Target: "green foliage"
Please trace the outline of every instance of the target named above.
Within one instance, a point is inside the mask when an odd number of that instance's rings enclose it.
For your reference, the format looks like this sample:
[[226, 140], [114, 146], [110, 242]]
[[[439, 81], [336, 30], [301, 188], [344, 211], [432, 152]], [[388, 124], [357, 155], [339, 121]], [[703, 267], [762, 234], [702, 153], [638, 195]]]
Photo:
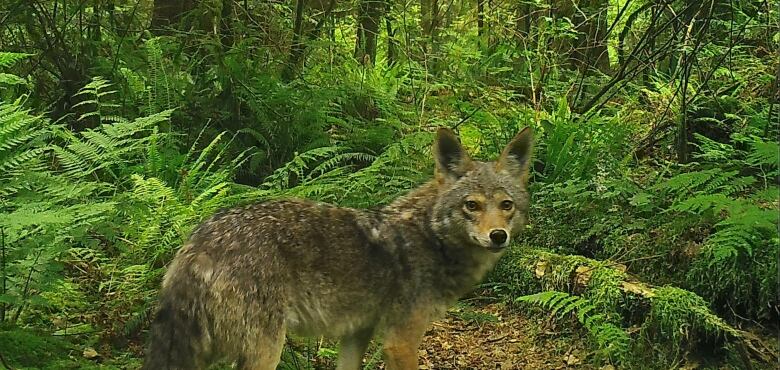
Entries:
[[39, 333], [27, 330], [17, 329], [0, 329], [0, 352], [2, 352], [5, 360], [9, 362], [12, 366], [35, 367], [40, 367], [55, 360], [64, 353], [68, 347], [68, 343], [60, 339], [49, 336], [44, 336]]
[[[690, 286], [720, 307], [740, 307], [754, 315], [764, 316], [776, 300], [764, 285], [767, 276], [777, 275], [777, 227], [780, 222], [777, 203], [771, 204], [765, 197], [768, 191], [777, 192], [777, 185], [769, 185], [767, 178], [777, 179], [777, 156], [768, 156], [763, 150], [774, 145], [764, 142], [760, 137], [735, 135], [735, 142], [748, 143], [747, 150], [741, 150], [727, 144], [716, 144], [704, 137], [700, 137], [702, 152], [699, 157], [720, 161], [722, 166], [677, 175], [657, 185], [655, 189], [674, 200], [668, 207], [668, 211], [681, 214], [693, 214], [712, 224], [712, 232], [705, 241], [687, 276]], [[741, 175], [740, 172], [759, 175], [764, 181], [758, 182], [753, 175]]]
[[92, 198], [100, 192], [103, 185], [92, 181], [72, 182], [58, 171], [52, 171], [44, 160], [56, 147], [46, 142], [58, 128], [39, 117], [31, 116], [16, 103], [0, 102], [1, 143], [0, 164], [3, 168], [2, 187], [0, 191], [0, 226], [2, 255], [2, 303], [0, 307], [0, 321], [18, 322], [26, 308], [34, 308], [47, 305], [47, 301], [39, 293], [51, 289], [58, 283], [61, 266], [58, 259], [73, 241], [87, 237], [91, 229], [104, 220], [114, 207], [114, 202]]
[[625, 157], [630, 154], [630, 148], [627, 144], [631, 142], [633, 134], [637, 128], [625, 121], [623, 112], [609, 116], [595, 116], [579, 122], [573, 118], [566, 100], [560, 99], [556, 108], [546, 117], [541, 119], [541, 126], [539, 130], [541, 153], [537, 156], [544, 164], [544, 170], [539, 174], [545, 183], [553, 183], [576, 179], [591, 178], [613, 173], [620, 169]]
[[588, 299], [557, 291], [546, 291], [540, 293], [519, 297], [517, 301], [538, 305], [547, 309], [552, 316], [564, 316], [570, 314], [574, 315], [587, 331], [591, 338], [597, 345], [599, 355], [611, 362], [621, 363], [627, 359], [630, 341], [629, 337], [625, 331], [610, 321], [604, 314], [598, 313], [597, 307]]
[[0, 86], [4, 86], [23, 85], [27, 83], [26, 80], [14, 74], [2, 72], [4, 70], [12, 66], [18, 62], [32, 55], [31, 54], [4, 52], [0, 52]]

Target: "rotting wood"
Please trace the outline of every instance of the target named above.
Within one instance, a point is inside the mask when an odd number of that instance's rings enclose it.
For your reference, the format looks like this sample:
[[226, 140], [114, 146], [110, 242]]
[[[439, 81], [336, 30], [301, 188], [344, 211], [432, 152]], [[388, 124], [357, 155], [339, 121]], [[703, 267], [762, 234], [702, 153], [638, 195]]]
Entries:
[[[616, 270], [624, 277], [620, 285], [620, 289], [623, 294], [647, 301], [657, 296], [655, 287], [641, 281], [636, 277], [628, 273], [625, 265], [617, 263], [613, 264], [582, 258], [583, 262], [572, 264], [569, 271], [556, 271], [555, 274], [569, 276], [570, 293], [583, 292], [587, 290], [594, 271], [605, 268]], [[751, 358], [766, 363], [777, 363], [780, 358], [762, 339], [753, 333], [729, 326], [723, 332], [727, 341], [734, 345], [746, 369], [753, 369]], [[543, 254], [531, 257], [536, 262], [526, 265], [532, 267], [534, 278], [543, 279], [551, 273], [556, 266], [555, 260], [559, 258], [563, 260], [567, 257], [544, 252]]]

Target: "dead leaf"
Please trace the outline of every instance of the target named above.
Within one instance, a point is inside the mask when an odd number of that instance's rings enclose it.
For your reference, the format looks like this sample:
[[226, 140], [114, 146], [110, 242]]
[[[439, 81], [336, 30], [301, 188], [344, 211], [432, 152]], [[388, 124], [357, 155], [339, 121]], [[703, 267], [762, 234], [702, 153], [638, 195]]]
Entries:
[[547, 261], [542, 260], [537, 262], [535, 271], [536, 277], [540, 278], [544, 276], [546, 272], [548, 264]]
[[89, 359], [93, 359], [98, 357], [99, 355], [97, 351], [94, 348], [88, 347], [86, 348], [85, 348], [82, 354], [84, 358]]
[[575, 285], [579, 287], [583, 287], [587, 286], [592, 274], [593, 268], [583, 265], [576, 268], [575, 273]]

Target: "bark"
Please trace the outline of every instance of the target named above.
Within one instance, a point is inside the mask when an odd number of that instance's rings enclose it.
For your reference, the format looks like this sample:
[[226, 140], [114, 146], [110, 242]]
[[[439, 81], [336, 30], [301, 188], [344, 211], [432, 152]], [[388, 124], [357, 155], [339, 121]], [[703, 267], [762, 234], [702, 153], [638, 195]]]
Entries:
[[516, 9], [515, 30], [518, 37], [522, 39], [527, 38], [530, 34], [535, 18], [535, 6], [528, 2], [522, 2], [517, 5]]
[[387, 11], [385, 17], [385, 21], [387, 37], [387, 64], [388, 66], [392, 65], [396, 62], [398, 53], [398, 46], [397, 42], [395, 38], [395, 30], [393, 27], [394, 19], [392, 15], [392, 3], [388, 0], [386, 2]]
[[369, 64], [373, 65], [376, 61], [377, 49], [377, 39], [379, 31], [379, 23], [384, 14], [385, 5], [383, 0], [361, 0], [359, 12], [357, 34], [354, 55], [357, 60], [366, 65]]
[[570, 19], [577, 33], [576, 38], [572, 40], [560, 41], [557, 48], [560, 52], [567, 53], [570, 64], [574, 67], [587, 70], [596, 69], [606, 73], [609, 69], [609, 57], [607, 49], [607, 8], [609, 4], [607, 0], [590, 0], [580, 1], [570, 0], [558, 0], [552, 10], [552, 16], [559, 18], [564, 17]]
[[[307, 42], [314, 40], [319, 37], [320, 32], [324, 26], [331, 18], [337, 0], [327, 0], [327, 4], [320, 0], [300, 0], [296, 6], [296, 18], [294, 22], [294, 33], [289, 58], [282, 74], [284, 80], [289, 81], [296, 77], [303, 65]], [[303, 23], [303, 13], [306, 8], [323, 12], [319, 18], [315, 26], [307, 31]]]
[[158, 33], [165, 33], [164, 29], [167, 27], [176, 27], [180, 24], [183, 17], [186, 13], [194, 9], [196, 4], [194, 0], [154, 0], [154, 4], [152, 14], [151, 29]]
[[306, 4], [306, 0], [297, 0], [296, 4], [295, 15], [293, 30], [293, 37], [290, 52], [290, 56], [289, 61], [284, 70], [282, 76], [284, 80], [288, 81], [292, 80], [297, 73], [304, 51], [304, 44], [302, 39], [303, 21], [303, 14]]
[[421, 47], [424, 52], [428, 52], [428, 44], [429, 42], [435, 46], [435, 42], [438, 26], [440, 22], [439, 18], [439, 5], [438, 0], [420, 0], [421, 17], [420, 24], [420, 28], [422, 35], [422, 43]]
[[432, 22], [431, 23], [432, 7], [433, 0], [420, 0], [420, 29], [421, 33], [425, 36], [429, 35], [430, 30]]
[[581, 68], [585, 68], [596, 69], [602, 72], [609, 72], [609, 58], [607, 46], [607, 10], [609, 3], [605, 0], [591, 0], [583, 3], [586, 14], [581, 20], [580, 26], [578, 28], [580, 35], [578, 39], [578, 47], [575, 51], [575, 55], [583, 61], [580, 65]]
[[484, 9], [484, 2], [487, 0], [477, 0], [477, 20], [478, 34], [480, 37], [484, 36], [485, 32]]
[[222, 7], [220, 17], [220, 40], [224, 48], [226, 49], [232, 46], [235, 42], [234, 37], [235, 37], [233, 29], [234, 15], [234, 0], [222, 0]]

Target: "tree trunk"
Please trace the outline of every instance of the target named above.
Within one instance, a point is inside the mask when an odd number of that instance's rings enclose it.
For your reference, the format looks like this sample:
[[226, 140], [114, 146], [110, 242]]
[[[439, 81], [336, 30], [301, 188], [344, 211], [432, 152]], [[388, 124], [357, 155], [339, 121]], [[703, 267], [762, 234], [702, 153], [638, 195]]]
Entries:
[[422, 50], [427, 53], [428, 51], [428, 43], [434, 44], [439, 24], [439, 5], [438, 0], [420, 0], [420, 7], [421, 15], [420, 28], [422, 36], [421, 38]]
[[304, 52], [304, 44], [302, 39], [303, 19], [303, 12], [306, 5], [306, 0], [297, 0], [295, 12], [295, 16], [293, 28], [293, 37], [290, 52], [290, 57], [287, 65], [286, 65], [282, 75], [283, 80], [288, 81], [292, 80], [297, 73], [298, 68]]
[[569, 18], [578, 34], [575, 40], [560, 42], [557, 48], [559, 51], [568, 55], [570, 65], [579, 69], [596, 69], [606, 73], [609, 69], [609, 58], [607, 46], [607, 9], [609, 4], [607, 0], [589, 0], [573, 2], [576, 0], [558, 0], [552, 10], [554, 18]]
[[535, 18], [535, 13], [536, 7], [531, 4], [527, 2], [522, 2], [518, 4], [516, 9], [515, 30], [518, 38], [527, 38], [530, 34]]
[[234, 38], [233, 26], [234, 19], [233, 14], [234, 16], [234, 0], [222, 0], [222, 7], [220, 17], [220, 39], [224, 49], [226, 49], [232, 46], [235, 41]]
[[[331, 15], [334, 8], [336, 0], [330, 0], [326, 3], [316, 0], [312, 2], [305, 0], [299, 0], [296, 6], [296, 17], [294, 21], [294, 34], [289, 59], [282, 73], [282, 79], [289, 81], [296, 77], [302, 66], [305, 58], [304, 57], [307, 42], [314, 40], [318, 37], [320, 32], [327, 22], [331, 19]], [[319, 19], [314, 27], [306, 31], [303, 22], [303, 13], [306, 7], [323, 11], [322, 15]]]
[[428, 37], [431, 28], [431, 24], [432, 6], [433, 0], [420, 0], [420, 26], [422, 49], [425, 52], [427, 52], [427, 35]]
[[195, 0], [154, 0], [154, 4], [152, 13], [151, 28], [153, 30], [158, 34], [165, 33], [164, 28], [169, 27], [176, 27], [181, 21], [184, 15], [195, 8]]
[[377, 49], [377, 38], [379, 31], [379, 22], [383, 15], [385, 7], [384, 1], [380, 0], [361, 0], [359, 12], [356, 42], [354, 54], [355, 58], [364, 65], [371, 64], [373, 65], [376, 61]]
[[607, 15], [608, 1], [604, 0], [588, 0], [579, 3], [581, 11], [575, 11], [573, 21], [579, 34], [575, 44], [571, 59], [574, 65], [580, 68], [595, 69], [604, 72], [608, 72], [609, 68], [609, 57], [607, 47]]
[[385, 21], [387, 37], [387, 65], [390, 66], [395, 64], [397, 58], [398, 52], [398, 47], [397, 42], [395, 38], [395, 31], [393, 27], [393, 23], [394, 19], [392, 15], [392, 3], [388, 0], [387, 0], [386, 5], [387, 9], [385, 17]]
[[484, 4], [485, 0], [477, 0], [477, 17], [478, 35], [481, 39], [483, 35], [484, 37], [485, 32], [484, 9]]

